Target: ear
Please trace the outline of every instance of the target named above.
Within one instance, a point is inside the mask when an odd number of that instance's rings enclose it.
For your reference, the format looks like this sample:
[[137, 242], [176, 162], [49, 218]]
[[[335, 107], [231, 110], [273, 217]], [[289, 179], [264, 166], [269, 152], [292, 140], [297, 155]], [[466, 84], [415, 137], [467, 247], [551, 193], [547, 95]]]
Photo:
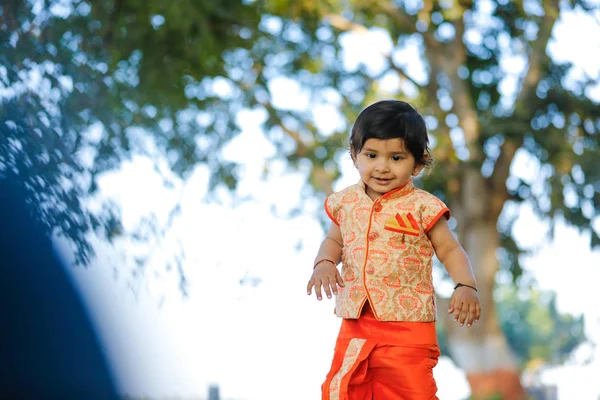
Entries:
[[[413, 170], [412, 175], [413, 176], [417, 176], [421, 173], [425, 166], [425, 164], [416, 164]], [[429, 154], [425, 153], [424, 156], [425, 161], [429, 160], [430, 157]]]
[[350, 149], [350, 153], [353, 163], [356, 169], [357, 167], [358, 169], [357, 160], [357, 156], [353, 146], [351, 144]]
[[419, 175], [425, 166], [424, 164], [418, 164], [420, 165], [416, 165], [414, 169], [413, 168], [412, 176], [416, 176], [415, 177]]

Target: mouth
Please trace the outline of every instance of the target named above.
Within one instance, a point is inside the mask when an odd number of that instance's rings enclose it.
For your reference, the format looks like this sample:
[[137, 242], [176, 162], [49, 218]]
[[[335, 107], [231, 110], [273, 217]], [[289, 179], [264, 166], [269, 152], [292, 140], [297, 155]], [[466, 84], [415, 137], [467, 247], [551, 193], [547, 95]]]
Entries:
[[388, 178], [381, 178], [373, 177], [374, 180], [379, 184], [384, 185], [392, 181], [392, 179]]

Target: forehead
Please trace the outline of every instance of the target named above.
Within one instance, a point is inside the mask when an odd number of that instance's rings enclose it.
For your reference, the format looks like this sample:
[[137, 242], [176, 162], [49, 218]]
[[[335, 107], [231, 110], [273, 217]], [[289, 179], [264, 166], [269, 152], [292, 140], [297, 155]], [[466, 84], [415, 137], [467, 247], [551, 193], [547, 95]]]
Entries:
[[406, 152], [406, 145], [404, 139], [397, 138], [389, 139], [380, 139], [370, 138], [365, 141], [362, 151], [367, 150], [365, 149], [374, 150], [379, 152], [396, 153], [401, 153]]

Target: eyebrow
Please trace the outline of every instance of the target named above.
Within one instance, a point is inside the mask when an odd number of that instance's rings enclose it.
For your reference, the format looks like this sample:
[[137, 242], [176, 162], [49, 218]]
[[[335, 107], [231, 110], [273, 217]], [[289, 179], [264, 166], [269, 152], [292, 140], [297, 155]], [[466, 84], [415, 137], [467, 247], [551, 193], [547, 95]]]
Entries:
[[[364, 147], [362, 151], [369, 152], [378, 153], [378, 151], [377, 150], [366, 147]], [[396, 155], [394, 154], [404, 155], [408, 153], [406, 150], [403, 150], [401, 151], [392, 152], [390, 153]]]

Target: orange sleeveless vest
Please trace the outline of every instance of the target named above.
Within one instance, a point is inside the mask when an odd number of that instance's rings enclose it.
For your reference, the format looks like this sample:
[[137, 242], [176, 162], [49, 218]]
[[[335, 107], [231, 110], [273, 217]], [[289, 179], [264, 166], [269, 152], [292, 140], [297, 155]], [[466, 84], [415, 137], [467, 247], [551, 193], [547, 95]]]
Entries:
[[414, 187], [411, 179], [404, 186], [391, 191], [374, 201], [369, 198], [365, 191], [365, 185], [362, 181], [330, 196], [325, 200], [325, 210], [334, 223], [339, 225], [343, 239], [342, 266], [341, 274], [345, 283], [336, 296], [336, 315], [342, 318], [357, 319], [366, 300], [369, 300], [376, 318], [381, 321], [399, 321], [428, 322], [436, 320], [435, 296], [432, 279], [432, 258], [435, 250], [426, 234], [442, 216], [449, 218], [450, 212], [444, 203], [432, 194]]

